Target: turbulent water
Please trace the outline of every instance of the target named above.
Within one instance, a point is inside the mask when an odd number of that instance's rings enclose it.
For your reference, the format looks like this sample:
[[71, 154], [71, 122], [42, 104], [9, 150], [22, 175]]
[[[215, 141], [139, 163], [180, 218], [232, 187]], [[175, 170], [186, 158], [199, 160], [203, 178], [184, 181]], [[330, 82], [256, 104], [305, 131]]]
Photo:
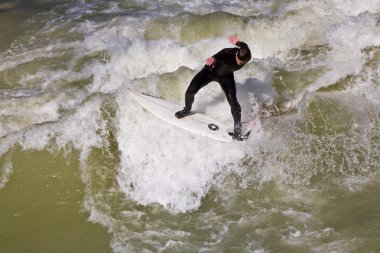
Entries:
[[[26, 0], [0, 2], [0, 252], [251, 252], [258, 253], [281, 252], [380, 252], [380, 2], [376, 0], [300, 0], [205, 1], [171, 0], [92, 1]], [[184, 104], [184, 93], [193, 76], [203, 67], [205, 59], [224, 48], [229, 47], [228, 36], [235, 34], [250, 47], [254, 58], [235, 74], [243, 121], [252, 119], [260, 106], [291, 98], [294, 106], [288, 114], [260, 119], [246, 142], [221, 143], [188, 132], [165, 123], [146, 111], [131, 98], [127, 89], [133, 88], [180, 104]], [[233, 122], [228, 104], [218, 83], [211, 83], [197, 94], [194, 109], [232, 126]]]

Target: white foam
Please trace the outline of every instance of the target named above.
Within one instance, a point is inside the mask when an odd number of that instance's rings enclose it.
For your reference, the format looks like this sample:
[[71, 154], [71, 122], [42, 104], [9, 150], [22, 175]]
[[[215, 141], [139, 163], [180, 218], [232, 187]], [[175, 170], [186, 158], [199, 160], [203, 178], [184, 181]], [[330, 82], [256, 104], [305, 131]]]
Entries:
[[308, 213], [304, 212], [297, 211], [290, 209], [288, 210], [282, 211], [282, 214], [287, 215], [285, 216], [293, 217], [303, 222], [305, 222], [309, 219], [312, 218], [312, 215]]
[[81, 164], [83, 165], [92, 147], [102, 147], [105, 143], [107, 141], [108, 131], [106, 127], [107, 122], [102, 120], [102, 116], [100, 107], [102, 100], [98, 97], [83, 104], [74, 114], [61, 119], [60, 121], [30, 128], [20, 135], [10, 135], [13, 139], [19, 136], [15, 141], [19, 143], [24, 149], [34, 149], [41, 150], [47, 147], [49, 143], [53, 140], [55, 141], [56, 147], [64, 149], [73, 147], [81, 152]]
[[[375, 83], [380, 79], [380, 62], [376, 63], [366, 64], [362, 69], [360, 78], [355, 79], [351, 87], [346, 91], [354, 93], [361, 97], [364, 97], [370, 100], [376, 106], [380, 105], [380, 100], [378, 99], [380, 95], [380, 86]], [[367, 57], [366, 62], [377, 61], [373, 58], [376, 57], [373, 53], [369, 53]]]
[[102, 112], [100, 107], [102, 100], [98, 98], [96, 98], [82, 105], [74, 115], [63, 122], [63, 124], [60, 124], [57, 132], [56, 141], [57, 146], [62, 148], [71, 143], [74, 148], [81, 151], [81, 161], [84, 162], [91, 148], [104, 146], [107, 141], [108, 134], [107, 125], [107, 121], [102, 120]]
[[186, 131], [165, 123], [151, 114], [145, 111], [126, 94], [122, 94], [118, 99], [120, 111], [118, 113], [120, 128], [117, 139], [121, 153], [121, 166], [118, 181], [124, 192], [132, 199], [140, 204], [145, 205], [157, 203], [175, 212], [184, 212], [198, 208], [202, 199], [216, 181], [215, 179], [230, 172], [238, 166], [244, 154], [241, 144], [224, 144], [202, 137], [194, 135]]
[[376, 183], [377, 181], [378, 183], [378, 173], [374, 172], [376, 173], [370, 173], [369, 175], [365, 175], [361, 176], [359, 175], [353, 176], [355, 175], [349, 176], [347, 177], [342, 180], [342, 182], [337, 182], [346, 189], [352, 192], [358, 192], [363, 190], [365, 186], [371, 185]]
[[77, 42], [70, 43], [62, 43], [50, 44], [40, 48], [32, 49], [25, 47], [24, 46], [23, 51], [15, 53], [16, 52], [8, 53], [10, 52], [2, 53], [2, 60], [0, 64], [0, 72], [5, 70], [14, 68], [19, 65], [26, 63], [32, 62], [42, 58], [52, 58], [61, 55], [63, 51], [73, 48], [77, 45]]
[[359, 14], [363, 12], [370, 11], [374, 13], [378, 12], [380, 9], [380, 2], [371, 0], [355, 1], [335, 0], [335, 5], [337, 9], [341, 10], [344, 14], [346, 16], [354, 16]]
[[246, 248], [247, 252], [254, 253], [266, 253], [270, 252], [262, 248], [256, 249], [252, 249], [254, 250], [250, 249], [253, 247], [251, 246], [247, 246]]
[[0, 100], [0, 117], [4, 119], [0, 124], [0, 136], [5, 136], [11, 133], [14, 133], [27, 127], [37, 124], [59, 120], [61, 116], [60, 109], [74, 109], [85, 97], [85, 93], [78, 91], [72, 94], [66, 93], [59, 93], [55, 94], [51, 92], [37, 93], [31, 91], [26, 93], [22, 90], [15, 90], [14, 92], [16, 96]]
[[[123, 26], [117, 25], [110, 29], [108, 27], [89, 34], [84, 43], [89, 48], [96, 50], [107, 50], [111, 57], [110, 61], [106, 64], [95, 63], [87, 66], [83, 71], [89, 75], [94, 75], [94, 83], [90, 91], [97, 91], [108, 92], [113, 91], [121, 86], [126, 81], [147, 77], [152, 74], [157, 75], [174, 72], [181, 66], [187, 66], [194, 68], [198, 63], [190, 50], [182, 44], [169, 40], [145, 41], [135, 27], [143, 25], [145, 21], [130, 18], [123, 22]], [[87, 30], [87, 26], [83, 26], [82, 29]]]
[[[348, 17], [336, 23], [330, 24], [324, 35], [325, 41], [331, 48], [325, 59], [325, 65], [328, 69], [324, 74], [317, 79], [314, 83], [307, 87], [306, 92], [313, 92], [323, 87], [328, 86], [349, 75], [357, 75], [364, 65], [366, 57], [362, 50], [363, 49], [370, 46], [380, 46], [380, 31], [378, 28], [377, 22], [378, 18], [369, 12], [364, 12], [354, 16]], [[304, 92], [296, 99], [296, 103], [300, 101], [304, 95]]]
[[2, 173], [0, 175], [0, 190], [5, 187], [6, 184], [9, 180], [9, 178], [11, 174], [13, 171], [13, 165], [11, 160], [9, 159], [8, 158], [5, 162], [4, 166], [3, 164]]

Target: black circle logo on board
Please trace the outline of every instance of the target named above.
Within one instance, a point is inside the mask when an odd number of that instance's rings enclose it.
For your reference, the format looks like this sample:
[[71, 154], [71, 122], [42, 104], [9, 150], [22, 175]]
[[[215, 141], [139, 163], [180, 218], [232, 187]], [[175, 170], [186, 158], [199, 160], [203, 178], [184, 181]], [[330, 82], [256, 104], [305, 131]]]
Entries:
[[213, 131], [215, 131], [219, 130], [219, 128], [216, 124], [210, 123], [209, 125], [208, 123], [208, 128]]

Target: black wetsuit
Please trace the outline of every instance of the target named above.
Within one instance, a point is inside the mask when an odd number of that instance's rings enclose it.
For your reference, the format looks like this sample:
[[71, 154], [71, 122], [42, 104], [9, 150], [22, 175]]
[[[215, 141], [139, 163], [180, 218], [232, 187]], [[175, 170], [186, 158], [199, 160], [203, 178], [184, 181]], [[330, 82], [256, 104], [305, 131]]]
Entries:
[[[234, 120], [234, 124], [235, 130], [240, 131], [241, 127], [241, 109], [240, 105], [237, 100], [236, 93], [236, 86], [233, 72], [241, 68], [246, 64], [238, 65], [236, 61], [236, 54], [239, 49], [237, 48], [225, 48], [213, 56], [216, 60], [215, 64], [213, 67], [205, 65], [203, 69], [193, 78], [186, 92], [185, 97], [185, 109], [190, 111], [193, 103], [195, 94], [202, 88], [212, 81], [215, 81], [219, 83], [226, 96], [228, 102], [231, 108], [231, 112]], [[240, 48], [249, 47], [243, 42], [238, 42], [236, 45]]]

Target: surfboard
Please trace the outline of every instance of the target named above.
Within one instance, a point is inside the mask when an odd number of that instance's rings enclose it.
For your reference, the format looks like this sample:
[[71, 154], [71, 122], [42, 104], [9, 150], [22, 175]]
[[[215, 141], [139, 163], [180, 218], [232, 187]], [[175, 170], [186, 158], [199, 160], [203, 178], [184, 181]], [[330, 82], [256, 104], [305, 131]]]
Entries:
[[194, 134], [205, 136], [218, 141], [225, 142], [229, 142], [233, 141], [231, 136], [228, 134], [231, 129], [227, 128], [224, 124], [204, 114], [200, 113], [194, 112], [190, 115], [183, 118], [179, 119], [175, 117], [175, 112], [183, 109], [183, 106], [177, 104], [166, 100], [161, 99], [157, 97], [129, 89], [130, 93], [133, 98], [144, 108], [151, 113], [161, 119], [175, 126], [186, 130]]

